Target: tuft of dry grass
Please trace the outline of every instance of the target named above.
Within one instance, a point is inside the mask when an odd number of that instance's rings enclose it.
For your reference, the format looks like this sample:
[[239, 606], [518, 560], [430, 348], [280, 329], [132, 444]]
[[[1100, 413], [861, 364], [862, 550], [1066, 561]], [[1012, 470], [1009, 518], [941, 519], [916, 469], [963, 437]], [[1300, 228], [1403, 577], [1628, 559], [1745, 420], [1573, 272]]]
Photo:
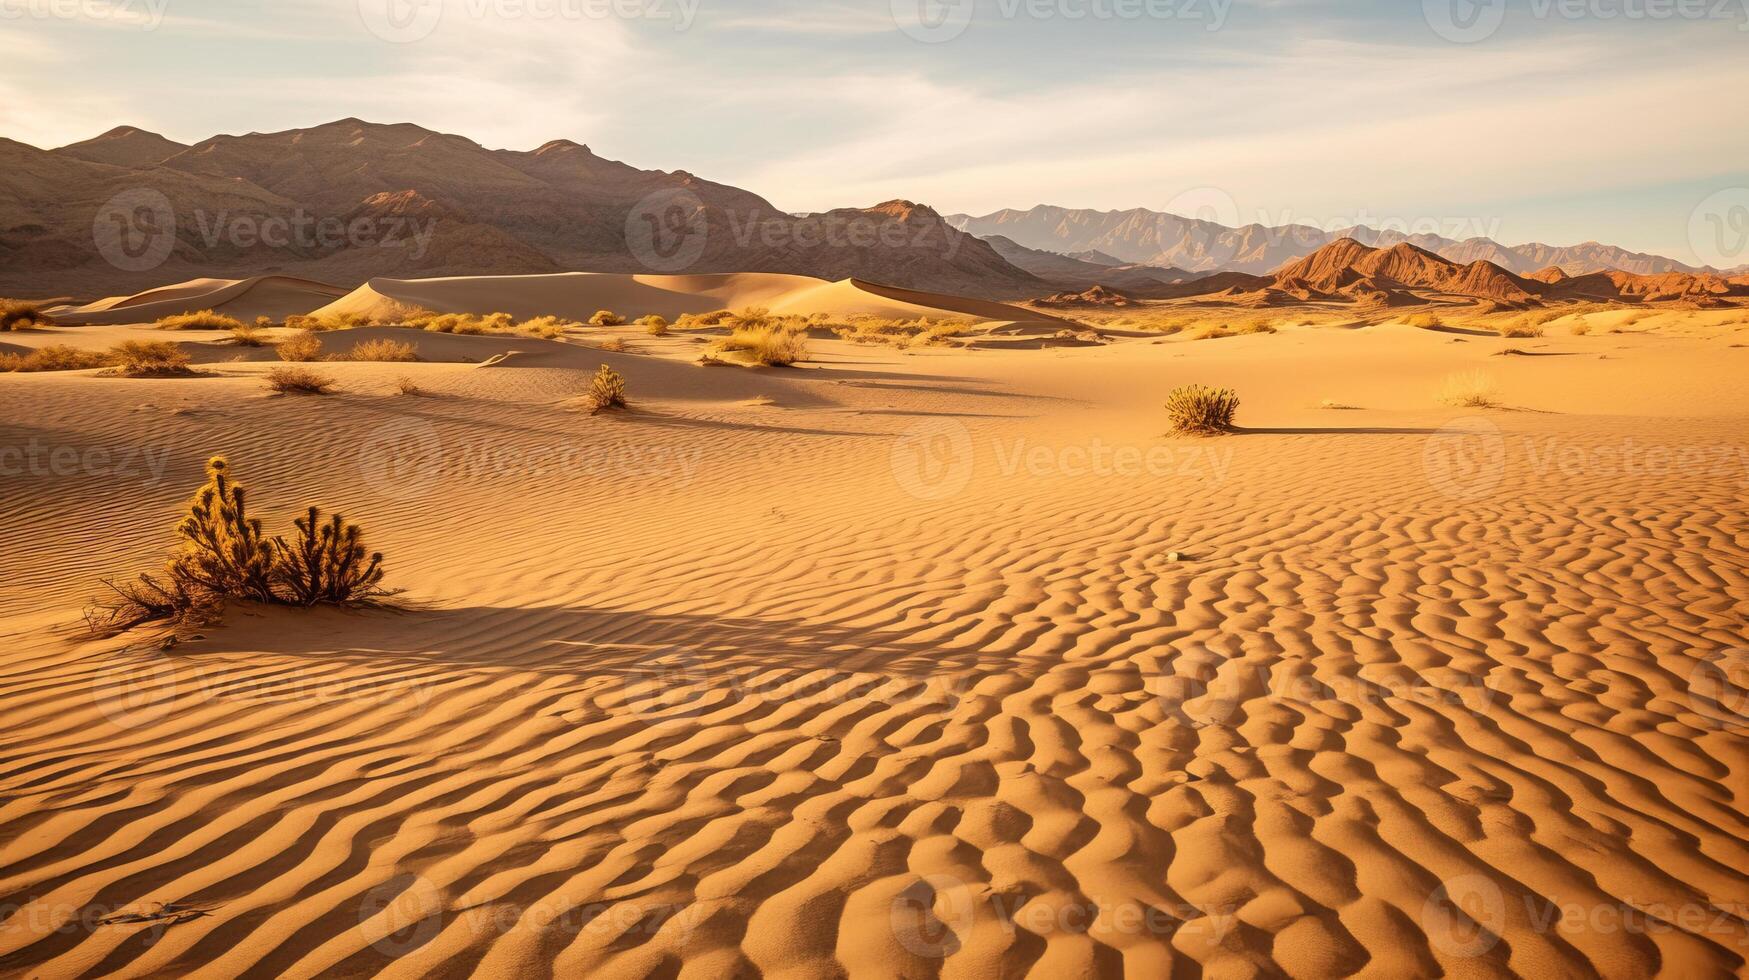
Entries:
[[1589, 334], [1592, 328], [1589, 322], [1581, 315], [1570, 325], [1569, 330], [1570, 334], [1576, 336], [1584, 336]]
[[581, 328], [581, 324], [554, 316], [544, 316], [519, 323], [514, 329], [518, 332], [541, 339], [556, 339], [575, 329]]
[[1439, 402], [1453, 407], [1480, 408], [1495, 407], [1499, 405], [1497, 388], [1491, 376], [1481, 371], [1468, 371], [1451, 374], [1443, 381], [1438, 397]]
[[805, 331], [781, 325], [766, 324], [759, 326], [736, 326], [730, 335], [717, 341], [713, 348], [718, 352], [742, 355], [750, 363], [762, 366], [788, 366], [808, 359], [810, 354]]
[[609, 366], [603, 364], [592, 378], [590, 388], [582, 400], [592, 414], [597, 414], [603, 411], [627, 408], [625, 379]]
[[614, 327], [623, 326], [626, 322], [623, 316], [609, 310], [599, 310], [588, 321], [590, 326], [599, 327]]
[[1534, 323], [1527, 319], [1524, 319], [1501, 325], [1497, 328], [1501, 337], [1513, 339], [1520, 339], [1541, 337], [1543, 333], [1542, 324]]
[[678, 329], [691, 329], [721, 326], [736, 315], [731, 311], [724, 309], [701, 314], [684, 314], [672, 325]]
[[339, 360], [369, 362], [412, 362], [418, 360], [416, 345], [385, 339], [358, 342], [349, 352], [340, 357]]
[[410, 377], [403, 377], [397, 379], [394, 385], [397, 394], [404, 396], [422, 396], [427, 393]]
[[231, 329], [231, 338], [234, 346], [242, 347], [257, 348], [265, 346], [269, 342], [264, 329], [257, 323], [256, 325], [241, 325]]
[[248, 326], [238, 319], [209, 309], [162, 317], [155, 322], [155, 328], [162, 330], [212, 330], [233, 331]]
[[115, 363], [114, 355], [107, 352], [83, 350], [65, 345], [49, 345], [24, 354], [0, 353], [0, 373], [17, 372], [23, 373], [56, 371], [85, 370], [110, 366]]
[[19, 300], [0, 299], [0, 333], [36, 327], [52, 326], [54, 321], [42, 311], [41, 304]]
[[1239, 400], [1235, 392], [1229, 389], [1217, 389], [1199, 385], [1179, 387], [1171, 392], [1165, 405], [1170, 425], [1174, 432], [1197, 435], [1216, 435], [1232, 431]]
[[595, 349], [607, 352], [622, 353], [627, 350], [627, 345], [623, 339], [615, 337], [616, 338], [607, 338], [589, 345]]
[[1406, 318], [1405, 322], [1408, 326], [1419, 329], [1437, 329], [1446, 325], [1443, 320], [1437, 313], [1417, 313]]
[[884, 344], [905, 349], [915, 345], [946, 345], [972, 328], [971, 321], [933, 320], [926, 317], [913, 320], [905, 320], [871, 317], [853, 318], [848, 326], [827, 326], [834, 334], [849, 342], [863, 344]]
[[658, 337], [666, 335], [669, 331], [670, 323], [666, 318], [652, 314], [641, 318], [635, 321], [635, 325], [644, 327], [648, 335]]
[[192, 373], [189, 367], [191, 357], [176, 344], [164, 341], [136, 341], [118, 343], [110, 352], [118, 373], [123, 376], [135, 378], [185, 376]]
[[323, 346], [317, 331], [304, 328], [292, 337], [277, 344], [275, 348], [278, 356], [282, 361], [293, 362], [313, 362], [323, 358]]
[[1220, 339], [1228, 338], [1237, 335], [1227, 324], [1205, 326], [1187, 334], [1186, 338], [1193, 341], [1197, 340]]
[[304, 394], [321, 395], [328, 394], [336, 383], [333, 379], [308, 368], [282, 366], [271, 369], [265, 376], [267, 387], [274, 392], [281, 394]]

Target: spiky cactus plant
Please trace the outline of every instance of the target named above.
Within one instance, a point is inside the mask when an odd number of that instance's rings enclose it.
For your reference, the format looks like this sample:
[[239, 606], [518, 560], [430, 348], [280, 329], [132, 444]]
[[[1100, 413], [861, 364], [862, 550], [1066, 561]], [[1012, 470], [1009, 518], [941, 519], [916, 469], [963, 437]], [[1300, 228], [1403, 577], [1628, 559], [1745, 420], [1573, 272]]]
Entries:
[[248, 516], [246, 490], [232, 480], [227, 458], [215, 455], [206, 465], [207, 482], [196, 494], [177, 530], [184, 543], [170, 559], [168, 573], [183, 591], [251, 599], [266, 602], [273, 600], [272, 586], [273, 548], [259, 521]]
[[385, 595], [379, 586], [384, 574], [381, 553], [367, 554], [362, 542], [362, 530], [336, 514], [324, 522], [319, 508], [311, 505], [304, 516], [295, 520], [297, 532], [293, 539], [276, 538], [274, 547], [276, 554], [275, 577], [284, 601], [297, 605], [310, 606], [323, 603], [355, 604]]

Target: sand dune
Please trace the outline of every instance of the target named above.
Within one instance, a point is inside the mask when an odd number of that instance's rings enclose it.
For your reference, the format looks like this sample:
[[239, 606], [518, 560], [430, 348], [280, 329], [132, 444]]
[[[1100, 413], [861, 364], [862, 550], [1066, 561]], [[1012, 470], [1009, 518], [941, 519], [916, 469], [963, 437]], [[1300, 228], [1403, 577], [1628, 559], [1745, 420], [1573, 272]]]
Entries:
[[776, 313], [899, 318], [967, 318], [1004, 323], [1058, 321], [1024, 309], [982, 300], [884, 286], [853, 279], [834, 283], [806, 276], [759, 273], [677, 276], [576, 273], [552, 275], [456, 277], [415, 280], [376, 279], [316, 312], [382, 313], [400, 306], [414, 306], [437, 312], [509, 313], [520, 318], [551, 315], [584, 320], [603, 308], [631, 317], [653, 314], [673, 319], [685, 314], [763, 306]]
[[198, 310], [211, 309], [249, 322], [262, 315], [279, 321], [292, 314], [303, 314], [347, 294], [342, 288], [311, 280], [284, 276], [261, 276], [245, 279], [197, 279], [125, 296], [111, 297], [85, 305], [56, 307], [48, 311], [59, 322], [71, 325], [107, 325], [152, 322], [161, 317]]
[[[25, 440], [75, 451], [77, 466], [0, 472], [8, 572], [1, 578], [0, 905], [0, 973], [23, 976], [1471, 976], [1732, 977], [1749, 970], [1749, 709], [1740, 688], [1749, 582], [1741, 331], [1722, 315], [1663, 313], [1646, 332], [1513, 340], [1385, 326], [1196, 342], [1146, 337], [1059, 351], [891, 350], [817, 340], [815, 361], [785, 372], [697, 367], [688, 337], [649, 338], [624, 354], [516, 337], [425, 337], [386, 327], [325, 335], [335, 345], [377, 335], [418, 339], [426, 364], [324, 363], [343, 389], [329, 398], [270, 397], [259, 385], [266, 362], [215, 363], [205, 378], [141, 381], [47, 374], [0, 376], [0, 413]], [[207, 454], [227, 451], [271, 526], [317, 500], [362, 521], [412, 603], [405, 611], [296, 613], [238, 606], [221, 626], [166, 652], [140, 636], [88, 641], [68, 628], [98, 576], [151, 568]], [[1191, 381], [1237, 386], [1247, 433], [1213, 441], [1162, 436], [1161, 393]], [[569, 406], [601, 361], [627, 376], [634, 410], [593, 418]], [[1508, 410], [1447, 409], [1433, 395], [1452, 371], [1489, 371]], [[602, 283], [530, 285], [596, 304]], [[633, 280], [626, 298], [698, 294]], [[412, 286], [442, 300], [484, 286]], [[502, 368], [453, 363], [516, 350]], [[19, 334], [33, 345], [81, 330]], [[392, 393], [411, 374], [429, 394]]]

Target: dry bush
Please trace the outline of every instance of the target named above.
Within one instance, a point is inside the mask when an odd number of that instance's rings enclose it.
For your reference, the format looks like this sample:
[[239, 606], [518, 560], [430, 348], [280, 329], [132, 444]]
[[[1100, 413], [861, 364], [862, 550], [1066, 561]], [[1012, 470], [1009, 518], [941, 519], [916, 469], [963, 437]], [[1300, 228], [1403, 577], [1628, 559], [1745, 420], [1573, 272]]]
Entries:
[[103, 582], [111, 594], [86, 610], [86, 620], [94, 634], [110, 635], [152, 622], [168, 622], [174, 629], [218, 620], [226, 601], [235, 599], [300, 606], [322, 603], [353, 606], [374, 603], [393, 594], [381, 588], [382, 555], [365, 555], [360, 529], [336, 516], [324, 522], [314, 506], [296, 524], [298, 533], [292, 542], [266, 536], [261, 521], [250, 516], [245, 489], [232, 480], [227, 459], [218, 455], [207, 463], [207, 482], [197, 491], [176, 531], [180, 540], [161, 573], [147, 573], [127, 582]]
[[679, 329], [690, 329], [721, 326], [736, 315], [732, 311], [725, 309], [701, 314], [684, 314], [672, 325]]
[[322, 341], [316, 331], [304, 328], [292, 337], [277, 344], [275, 348], [277, 355], [282, 361], [293, 362], [312, 362], [322, 359], [323, 353]]
[[599, 327], [616, 327], [624, 325], [626, 321], [621, 315], [609, 310], [599, 310], [588, 321], [590, 326]]
[[1481, 371], [1469, 371], [1451, 374], [1443, 382], [1438, 398], [1441, 403], [1455, 407], [1482, 408], [1494, 407], [1499, 404], [1497, 389], [1491, 376]]
[[1274, 334], [1278, 332], [1277, 328], [1268, 322], [1259, 321], [1241, 324], [1231, 329], [1234, 335]]
[[11, 372], [35, 372], [85, 370], [111, 366], [116, 362], [113, 353], [84, 350], [65, 345], [49, 345], [24, 354], [0, 353], [0, 373]]
[[351, 605], [383, 596], [380, 584], [384, 574], [381, 553], [367, 554], [362, 541], [362, 530], [336, 514], [324, 522], [320, 509], [311, 505], [303, 516], [294, 520], [296, 533], [290, 542], [280, 536], [273, 540], [271, 578], [274, 588], [273, 598], [286, 604], [308, 607], [320, 604]]
[[416, 345], [385, 339], [359, 341], [350, 351], [337, 358], [341, 360], [367, 362], [412, 362], [418, 360]]
[[932, 320], [926, 317], [914, 320], [868, 317], [852, 319], [848, 326], [827, 326], [840, 338], [850, 342], [862, 344], [884, 344], [904, 348], [914, 345], [936, 345], [948, 343], [950, 339], [962, 335], [974, 325], [970, 321]]
[[1505, 338], [1519, 339], [1541, 337], [1543, 333], [1542, 326], [1526, 319], [1504, 324], [1498, 327], [1498, 333]]
[[1420, 329], [1435, 329], [1445, 326], [1443, 319], [1436, 313], [1417, 313], [1406, 318], [1405, 322], [1408, 326]]
[[1165, 405], [1172, 430], [1178, 433], [1208, 435], [1230, 432], [1239, 403], [1237, 394], [1229, 389], [1215, 389], [1200, 385], [1193, 385], [1173, 389]]
[[1569, 330], [1570, 334], [1577, 336], [1583, 336], [1588, 335], [1591, 331], [1591, 324], [1581, 315], [1570, 325]]
[[155, 322], [156, 328], [162, 330], [214, 330], [233, 331], [246, 326], [241, 320], [209, 309], [162, 317]]
[[738, 326], [728, 336], [716, 342], [713, 349], [725, 353], [741, 354], [751, 363], [764, 366], [787, 366], [808, 359], [809, 351], [806, 332], [776, 325]]
[[407, 377], [401, 377], [396, 380], [395, 389], [398, 394], [405, 396], [422, 396], [426, 393], [413, 378]]
[[376, 325], [374, 318], [367, 314], [356, 312], [341, 312], [321, 315], [294, 315], [287, 318], [284, 325], [288, 328], [318, 332], [327, 332]]
[[231, 330], [231, 337], [233, 345], [240, 347], [258, 348], [266, 345], [269, 341], [262, 327], [258, 325], [241, 325]]
[[596, 414], [606, 410], [627, 408], [625, 381], [621, 376], [607, 365], [601, 365], [591, 381], [590, 388], [582, 400], [592, 414]]
[[34, 327], [52, 326], [54, 322], [42, 310], [41, 304], [18, 300], [0, 299], [0, 332], [6, 332]]
[[1187, 334], [1187, 339], [1192, 340], [1222, 339], [1235, 336], [1234, 331], [1226, 324], [1210, 325], [1199, 328]]
[[635, 321], [635, 325], [644, 327], [649, 336], [664, 336], [669, 332], [670, 322], [662, 316], [652, 314], [643, 317]]
[[118, 374], [135, 378], [184, 376], [192, 373], [189, 367], [191, 357], [176, 344], [163, 341], [125, 341], [112, 348], [110, 352]]
[[324, 395], [329, 393], [336, 383], [334, 379], [308, 368], [281, 366], [272, 369], [264, 376], [268, 389], [280, 394], [297, 394]]
[[623, 339], [615, 337], [604, 339], [589, 345], [594, 349], [607, 352], [622, 353], [628, 349], [626, 343]]
[[544, 316], [521, 322], [515, 328], [516, 332], [543, 339], [554, 339], [563, 336], [573, 329], [579, 329], [582, 325], [575, 322], [554, 316]]

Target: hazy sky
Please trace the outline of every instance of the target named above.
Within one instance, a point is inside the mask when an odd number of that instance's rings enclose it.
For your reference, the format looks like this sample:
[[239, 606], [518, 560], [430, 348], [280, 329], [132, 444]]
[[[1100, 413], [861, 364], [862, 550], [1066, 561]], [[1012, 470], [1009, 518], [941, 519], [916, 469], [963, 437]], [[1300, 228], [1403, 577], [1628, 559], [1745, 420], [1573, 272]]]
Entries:
[[1692, 261], [1712, 248], [1692, 231], [1749, 214], [1749, 0], [1422, 0], [5, 0], [0, 6], [0, 135], [45, 147], [75, 141], [127, 122], [188, 142], [218, 133], [282, 130], [352, 116], [380, 122], [410, 121], [499, 147], [529, 148], [562, 136], [643, 168], [681, 169], [754, 190], [786, 210], [816, 210], [904, 197], [950, 212], [1033, 206], [1202, 210], [1222, 220], [1413, 226], [1445, 235], [1570, 244], [1592, 238]]

